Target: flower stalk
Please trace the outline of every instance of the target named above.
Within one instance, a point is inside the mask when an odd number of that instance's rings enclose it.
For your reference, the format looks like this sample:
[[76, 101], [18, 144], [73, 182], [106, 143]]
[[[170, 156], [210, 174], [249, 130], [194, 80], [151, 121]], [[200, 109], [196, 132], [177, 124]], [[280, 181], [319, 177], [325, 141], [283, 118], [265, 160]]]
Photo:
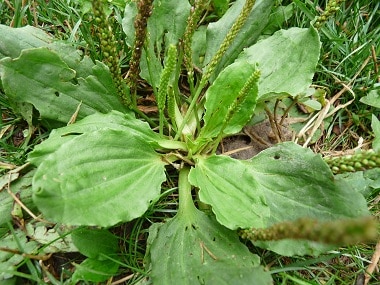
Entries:
[[183, 42], [184, 58], [184, 64], [187, 71], [187, 77], [190, 87], [191, 94], [193, 94], [194, 84], [194, 73], [192, 55], [192, 48], [191, 50], [192, 42], [192, 38], [196, 29], [202, 13], [206, 8], [209, 0], [196, 0], [190, 12], [187, 22], [186, 30], [185, 30]]
[[101, 0], [93, 0], [92, 3], [92, 7], [95, 18], [97, 33], [100, 42], [100, 46], [103, 57], [103, 61], [108, 67], [110, 71], [118, 93], [124, 105], [129, 105], [129, 99], [127, 95], [126, 88], [125, 84], [121, 75], [121, 72], [119, 64], [119, 56], [117, 50], [117, 43], [111, 26], [110, 26], [103, 8], [103, 4]]
[[324, 157], [324, 161], [327, 163], [334, 174], [338, 174], [350, 172], [362, 171], [370, 169], [377, 167], [380, 167], [380, 153], [372, 150], [368, 150], [366, 151], [362, 151], [358, 153], [351, 155], [340, 156], [334, 157]]
[[314, 26], [316, 29], [320, 29], [325, 22], [331, 17], [340, 9], [340, 4], [345, 1], [343, 0], [329, 0], [328, 2], [325, 10], [320, 16], [316, 17], [315, 21]]
[[162, 135], [163, 131], [163, 126], [164, 114], [168, 93], [168, 88], [170, 79], [176, 66], [177, 58], [177, 49], [175, 45], [169, 45], [168, 52], [165, 65], [160, 78], [159, 86], [156, 99], [160, 118], [159, 131]]
[[216, 150], [220, 142], [224, 135], [224, 129], [226, 128], [233, 117], [233, 115], [240, 111], [241, 107], [243, 106], [244, 102], [246, 99], [251, 93], [252, 89], [256, 89], [255, 92], [257, 95], [258, 91], [258, 82], [260, 78], [261, 73], [260, 70], [255, 70], [245, 83], [242, 89], [240, 90], [238, 95], [232, 104], [228, 107], [228, 111], [217, 139], [212, 143], [215, 143], [212, 152], [214, 153]]
[[252, 241], [270, 241], [286, 239], [297, 239], [309, 240], [329, 244], [347, 245], [362, 242], [374, 241], [378, 236], [378, 223], [371, 217], [363, 217], [363, 218], [340, 220], [330, 221], [320, 221], [306, 218], [297, 220], [292, 222], [282, 222], [265, 229], [244, 229], [239, 231], [239, 235], [244, 239], [248, 239]]
[[139, 0], [137, 5], [138, 9], [138, 13], [134, 22], [135, 32], [135, 38], [131, 59], [129, 65], [128, 79], [128, 83], [130, 90], [132, 98], [132, 103], [135, 108], [137, 104], [136, 94], [137, 84], [138, 75], [140, 70], [139, 68], [142, 52], [144, 45], [146, 37], [147, 29], [147, 21], [151, 14], [153, 0]]
[[257, 0], [246, 0], [245, 4], [241, 12], [233, 25], [220, 46], [218, 50], [211, 60], [207, 67], [206, 71], [202, 77], [200, 84], [200, 86], [202, 89], [210, 78], [215, 69], [215, 68], [223, 56], [226, 51], [229, 47], [243, 26], [249, 16], [252, 9], [256, 1]]
[[218, 50], [206, 68], [206, 71], [203, 75], [200, 82], [198, 87], [193, 97], [189, 107], [185, 116], [182, 123], [179, 128], [175, 138], [173, 139], [177, 140], [181, 134], [193, 111], [203, 90], [215, 69], [215, 68], [232, 42], [235, 38], [240, 30], [243, 26], [247, 19], [256, 1], [257, 0], [246, 0], [245, 4], [243, 8], [235, 22], [226, 36]]

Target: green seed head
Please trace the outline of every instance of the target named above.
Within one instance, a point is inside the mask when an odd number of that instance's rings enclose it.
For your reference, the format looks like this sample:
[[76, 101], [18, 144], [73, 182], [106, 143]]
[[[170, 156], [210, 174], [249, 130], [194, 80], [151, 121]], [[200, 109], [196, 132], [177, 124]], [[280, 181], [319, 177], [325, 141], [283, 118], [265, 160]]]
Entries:
[[167, 56], [165, 66], [161, 74], [158, 93], [157, 104], [159, 110], [163, 111], [165, 107], [167, 94], [167, 90], [170, 78], [175, 68], [177, 60], [177, 49], [175, 45], [170, 45], [169, 47]]

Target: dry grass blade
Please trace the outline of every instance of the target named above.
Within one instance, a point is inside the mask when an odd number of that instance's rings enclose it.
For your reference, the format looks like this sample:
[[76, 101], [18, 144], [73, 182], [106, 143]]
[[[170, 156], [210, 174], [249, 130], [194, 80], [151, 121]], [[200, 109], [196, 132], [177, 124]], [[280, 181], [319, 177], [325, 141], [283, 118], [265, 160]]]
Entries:
[[365, 285], [369, 284], [369, 282], [373, 273], [375, 270], [379, 271], [378, 267], [378, 263], [380, 258], [380, 240], [379, 240], [376, 245], [375, 251], [373, 255], [371, 260], [371, 264], [368, 267], [365, 274], [365, 279], [364, 283]]
[[38, 221], [42, 222], [46, 224], [54, 224], [50, 222], [40, 218], [33, 213], [14, 193], [11, 190], [12, 174], [19, 173], [20, 171], [30, 165], [27, 163], [13, 170], [9, 171], [8, 175], [9, 179], [8, 180], [7, 191], [8, 193], [19, 206], [24, 210], [34, 219]]
[[[329, 100], [326, 100], [327, 104], [314, 116], [311, 119], [297, 135], [297, 139], [298, 138], [304, 137], [306, 133], [311, 129], [305, 142], [302, 147], [307, 147], [312, 139], [312, 138], [315, 133], [322, 125], [324, 120], [329, 117], [333, 115], [340, 110], [347, 107], [354, 102], [355, 98], [355, 93], [351, 88], [353, 83], [370, 61], [371, 57], [368, 57], [362, 64], [359, 69], [351, 80], [348, 84], [341, 82], [335, 75], [331, 74], [332, 77], [344, 87]], [[340, 104], [333, 109], [332, 111], [328, 112], [331, 106], [334, 106], [334, 103], [347, 91], [352, 94], [353, 98], [344, 104]]]

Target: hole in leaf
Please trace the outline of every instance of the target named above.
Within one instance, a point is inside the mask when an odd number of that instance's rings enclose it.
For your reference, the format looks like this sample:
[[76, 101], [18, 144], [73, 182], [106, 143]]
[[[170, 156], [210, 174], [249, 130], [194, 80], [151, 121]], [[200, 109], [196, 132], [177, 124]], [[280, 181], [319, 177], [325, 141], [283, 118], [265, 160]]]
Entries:
[[78, 85], [79, 83], [77, 79], [78, 78], [74, 78], [69, 81], [74, 85]]
[[193, 224], [192, 223], [192, 228], [195, 230], [197, 230], [197, 227]]
[[186, 226], [185, 229], [186, 232], [188, 230], [188, 226]]
[[274, 159], [278, 160], [279, 158], [280, 160], [280, 155], [276, 154], [274, 157]]
[[216, 240], [215, 236], [213, 239], [214, 243]]
[[56, 97], [59, 97], [60, 95], [61, 94], [57, 91], [54, 93]]
[[204, 279], [200, 276], [197, 276], [197, 278], [200, 285], [201, 283], [201, 285], [205, 284], [205, 283]]
[[84, 133], [74, 132], [69, 132], [71, 133], [62, 134], [61, 137], [69, 136], [74, 135], [81, 135]]

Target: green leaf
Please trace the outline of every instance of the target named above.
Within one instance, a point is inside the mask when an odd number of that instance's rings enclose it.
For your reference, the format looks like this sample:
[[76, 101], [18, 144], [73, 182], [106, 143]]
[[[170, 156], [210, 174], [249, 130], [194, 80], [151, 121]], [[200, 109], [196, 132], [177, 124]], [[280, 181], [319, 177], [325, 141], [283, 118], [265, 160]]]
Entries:
[[136, 119], [132, 113], [121, 113], [117, 111], [113, 111], [107, 114], [96, 113], [85, 118], [75, 123], [59, 129], [54, 129], [51, 133], [48, 139], [37, 145], [31, 153], [29, 153], [28, 160], [35, 165], [39, 165], [50, 154], [56, 151], [56, 150], [67, 142], [82, 134], [88, 134], [92, 132], [104, 129], [121, 130], [132, 135], [140, 138], [153, 146], [158, 147], [158, 141], [166, 141], [160, 136], [151, 130], [150, 126], [146, 122]]
[[40, 254], [72, 252], [78, 252], [77, 247], [73, 244], [71, 235], [69, 234], [74, 230], [61, 224], [57, 224], [53, 227], [45, 223], [34, 221], [29, 221], [25, 227], [26, 232], [29, 238], [41, 244], [42, 250]]
[[310, 100], [303, 100], [299, 103], [301, 103], [309, 109], [311, 109], [313, 111], [317, 110], [321, 110], [322, 106], [319, 102], [313, 99], [308, 99]]
[[[29, 240], [28, 238], [22, 230], [16, 230], [13, 235], [11, 233], [1, 237], [1, 243], [0, 247], [16, 250], [29, 254], [34, 254], [38, 249], [38, 243], [32, 240]], [[12, 277], [14, 272], [17, 272], [17, 265], [22, 262], [26, 258], [21, 254], [14, 254], [14, 253], [1, 250], [0, 253], [0, 283], [3, 284], [2, 281]]]
[[374, 131], [375, 137], [372, 143], [372, 148], [376, 151], [380, 151], [380, 122], [374, 114], [372, 114], [372, 120], [371, 125], [373, 133]]
[[1, 40], [0, 45], [0, 59], [7, 57], [15, 58], [19, 56], [22, 50], [27, 49], [48, 46], [54, 39], [42, 30], [31, 26], [27, 26], [20, 28], [14, 28], [4, 25], [0, 25], [0, 36]]
[[366, 198], [370, 198], [371, 194], [379, 188], [380, 188], [380, 168], [374, 168], [369, 170], [363, 171], [351, 172], [340, 174], [335, 175], [335, 182], [339, 188], [349, 188], [356, 192], [360, 193]]
[[160, 155], [156, 153], [152, 147], [140, 137], [123, 130], [102, 129], [78, 136], [65, 143], [56, 151], [50, 154], [39, 166], [33, 180], [34, 202], [47, 218], [70, 225], [94, 225], [106, 227], [121, 222], [129, 221], [142, 215], [147, 209], [151, 201], [157, 198], [160, 194], [161, 184], [165, 179], [164, 168], [165, 164]]
[[[257, 0], [248, 19], [231, 44], [216, 68], [214, 74], [217, 76], [223, 68], [232, 63], [238, 56], [241, 51], [246, 47], [251, 45], [256, 41], [267, 24], [270, 12], [274, 2], [273, 0]], [[213, 56], [215, 55], [224, 39], [235, 21], [243, 7], [245, 2], [244, 0], [238, 0], [233, 4], [219, 21], [209, 24], [207, 30], [207, 42], [206, 53], [204, 62], [204, 66], [209, 63]]]
[[294, 3], [290, 3], [289, 5], [285, 6], [280, 6], [276, 7], [270, 15], [269, 18], [268, 23], [263, 32], [261, 32], [265, 35], [270, 35], [281, 28], [284, 24], [285, 21], [287, 21], [294, 15], [295, 5]]
[[212, 4], [216, 13], [219, 17], [223, 16], [224, 13], [228, 10], [229, 6], [229, 0], [212, 0]]
[[[200, 139], [211, 138], [218, 136], [224, 125], [229, 108], [239, 95], [239, 93], [248, 79], [256, 69], [254, 64], [251, 64], [244, 61], [239, 61], [230, 65], [222, 71], [214, 82], [206, 92], [205, 96], [206, 98], [205, 106], [206, 110], [204, 118], [204, 123], [205, 123], [199, 136]], [[249, 120], [253, 114], [256, 105], [257, 91], [257, 84], [251, 90], [242, 104], [241, 109], [234, 113], [231, 119], [223, 132], [225, 134], [231, 134], [239, 132]]]
[[[120, 102], [109, 71], [105, 65], [99, 62], [95, 65], [91, 64], [93, 74], [84, 78], [76, 76], [76, 70], [69, 67], [57, 53], [46, 48], [22, 50], [20, 57], [15, 59], [5, 58], [0, 61], [0, 73], [5, 93], [12, 101], [19, 102], [27, 102], [33, 104], [40, 113], [42, 118], [66, 124], [75, 112], [77, 108], [81, 103], [80, 109], [78, 115], [78, 119], [85, 117], [96, 112], [101, 112], [105, 113], [114, 110], [124, 111], [125, 109]], [[88, 74], [88, 70], [82, 67], [82, 73]], [[89, 64], [85, 60], [84, 65]]]
[[11, 181], [10, 188], [11, 192], [15, 194], [22, 202], [25, 205], [32, 211], [37, 210], [32, 200], [32, 178], [36, 170], [33, 169], [21, 177], [13, 181], [12, 182], [13, 178], [8, 176], [11, 174], [6, 174], [1, 177], [0, 184], [5, 184], [0, 186], [0, 225], [1, 225], [12, 220], [11, 212], [14, 206], [15, 202], [11, 195], [7, 191], [6, 189], [1, 189]]
[[206, 48], [206, 32], [207, 30], [205, 26], [200, 26], [194, 33], [192, 39], [192, 43], [191, 47], [193, 64], [199, 68], [200, 70], [203, 65], [203, 64]]
[[89, 282], [101, 282], [105, 281], [116, 274], [119, 268], [119, 264], [111, 260], [100, 260], [96, 259], [88, 258], [80, 264], [75, 265], [76, 269], [72, 277], [73, 284], [77, 284], [81, 280]]
[[312, 27], [307, 29], [297, 28], [293, 28], [286, 30], [280, 30], [270, 37], [260, 41], [242, 52], [237, 61], [247, 61], [253, 64], [258, 63], [258, 67], [261, 72], [261, 77], [259, 83], [259, 95], [258, 102], [263, 102], [272, 98], [276, 98], [284, 93], [290, 94], [293, 97], [303, 92], [310, 86], [319, 59], [320, 45], [318, 32]]
[[[148, 24], [147, 28], [149, 35], [149, 37], [153, 43], [160, 43], [165, 37], [165, 43], [168, 45], [177, 43], [179, 39], [181, 39], [185, 30], [187, 18], [191, 7], [188, 1], [182, 0], [168, 0], [166, 1], [154, 1], [152, 12], [148, 20]], [[133, 46], [135, 38], [135, 32], [134, 21], [138, 11], [136, 3], [128, 3], [125, 8], [124, 15], [122, 22], [123, 30], [126, 35], [126, 41], [129, 46]], [[158, 50], [162, 47], [157, 46]]]
[[115, 254], [118, 250], [118, 240], [116, 236], [111, 233], [107, 230], [103, 229], [93, 229], [81, 228], [76, 230], [71, 234], [74, 245], [78, 248], [79, 252], [88, 257], [101, 260], [107, 259], [103, 256]]
[[372, 90], [368, 93], [369, 94], [365, 96], [361, 98], [360, 97], [360, 102], [364, 103], [365, 104], [369, 105], [376, 108], [380, 108], [380, 95], [379, 90]]
[[166, 223], [159, 226], [157, 237], [153, 241], [150, 249], [152, 270], [152, 280], [154, 284], [243, 284], [252, 284], [252, 280], [255, 280], [255, 284], [272, 284], [270, 274], [259, 267], [259, 257], [251, 253], [239, 240], [235, 232], [225, 228], [218, 223], [211, 217], [197, 210], [190, 215], [187, 213], [178, 215]]
[[254, 242], [255, 246], [270, 250], [274, 252], [283, 256], [301, 256], [305, 255], [316, 256], [334, 249], [337, 246], [328, 245], [312, 241], [302, 240], [295, 240], [286, 239], [278, 241], [258, 241]]
[[[162, 71], [161, 56], [164, 51], [168, 48], [170, 44], [176, 45], [182, 37], [185, 30], [187, 18], [191, 7], [188, 1], [184, 0], [166, 0], [164, 1], [154, 1], [153, 6], [152, 13], [148, 20], [147, 29], [149, 36], [147, 39], [147, 48], [142, 51], [142, 55], [140, 65], [141, 72], [140, 76], [149, 82], [153, 87], [157, 88], [159, 84], [161, 71]], [[135, 34], [134, 21], [137, 14], [137, 9], [135, 1], [126, 5], [122, 24], [123, 30], [126, 35], [127, 44], [131, 47], [133, 46]]]
[[[248, 165], [252, 168], [254, 177], [265, 196], [266, 202], [270, 209], [270, 215], [267, 226], [284, 221], [295, 220], [304, 217], [326, 220], [364, 216], [369, 215], [365, 199], [360, 193], [347, 187], [339, 187], [334, 182], [334, 178], [331, 171], [320, 155], [316, 154], [293, 143], [287, 142], [263, 151], [249, 161], [241, 162]], [[283, 255], [308, 254], [314, 255], [324, 252], [328, 248], [308, 241], [303, 242], [287, 240], [276, 242], [257, 242], [255, 245], [269, 249]]]
[[178, 43], [179, 39], [181, 39], [185, 30], [186, 26], [187, 19], [190, 12], [191, 7], [188, 1], [182, 0], [169, 0], [165, 1], [154, 1], [152, 14], [148, 20], [148, 31], [151, 36], [152, 40], [157, 43], [164, 39], [167, 46]]
[[205, 158], [198, 158], [195, 167], [191, 169], [189, 177], [189, 182], [200, 189], [199, 193], [199, 197], [201, 201], [212, 206], [212, 209], [216, 216], [218, 222], [230, 229], [258, 227], [260, 228], [266, 226], [266, 221], [270, 215], [270, 211], [263, 192], [253, 176], [249, 166], [238, 160], [225, 156], [212, 156]]

